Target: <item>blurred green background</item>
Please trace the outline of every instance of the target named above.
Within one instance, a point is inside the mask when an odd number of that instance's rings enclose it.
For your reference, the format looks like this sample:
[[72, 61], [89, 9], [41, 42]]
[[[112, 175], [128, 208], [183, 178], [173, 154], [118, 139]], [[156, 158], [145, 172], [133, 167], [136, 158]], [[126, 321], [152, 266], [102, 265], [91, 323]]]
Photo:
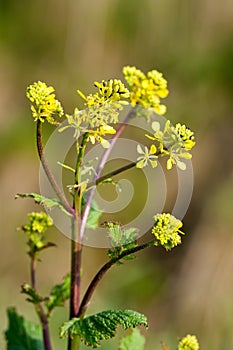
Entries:
[[[5, 349], [3, 333], [7, 326], [5, 307], [13, 305], [30, 320], [37, 320], [32, 307], [25, 302], [24, 296], [19, 293], [21, 283], [28, 280], [28, 258], [26, 254], [25, 238], [15, 228], [26, 222], [26, 212], [38, 209], [30, 200], [14, 200], [14, 195], [19, 192], [38, 192], [38, 166], [34, 137], [35, 126], [30, 115], [29, 105], [25, 97], [26, 86], [39, 79], [54, 86], [66, 112], [71, 113], [80, 100], [75, 92], [78, 88], [85, 92], [92, 92], [92, 81], [114, 77], [122, 79], [122, 66], [130, 64], [138, 67], [145, 71], [155, 68], [163, 72], [169, 83], [170, 94], [166, 102], [168, 109], [167, 117], [187, 124], [195, 131], [197, 143], [194, 150], [193, 163], [195, 175], [195, 185], [192, 202], [184, 219], [184, 231], [188, 233], [183, 244], [172, 252], [167, 253], [160, 249], [140, 253], [140, 258], [113, 270], [107, 275], [94, 297], [90, 312], [110, 307], [134, 308], [148, 316], [150, 327], [145, 333], [147, 338], [146, 350], [160, 349], [160, 339], [171, 345], [188, 332], [198, 335], [202, 349], [227, 350], [233, 347], [233, 299], [233, 254], [233, 163], [232, 159], [233, 137], [233, 97], [233, 8], [231, 0], [194, 0], [184, 1], [122, 0], [76, 1], [44, 0], [25, 1], [0, 0], [0, 143], [1, 151], [0, 174], [1, 207], [0, 300], [0, 348]], [[56, 231], [50, 233], [50, 240], [56, 240], [58, 247], [44, 254], [38, 273], [42, 291], [47, 291], [52, 283], [58, 283], [69, 268], [69, 240]], [[106, 260], [106, 250], [86, 248], [84, 254], [85, 270], [83, 280], [84, 288], [97, 269]], [[64, 342], [57, 338], [57, 329], [68, 313], [61, 309], [53, 315], [53, 342], [57, 350], [64, 350]], [[117, 342], [103, 344], [102, 349], [117, 349]]]

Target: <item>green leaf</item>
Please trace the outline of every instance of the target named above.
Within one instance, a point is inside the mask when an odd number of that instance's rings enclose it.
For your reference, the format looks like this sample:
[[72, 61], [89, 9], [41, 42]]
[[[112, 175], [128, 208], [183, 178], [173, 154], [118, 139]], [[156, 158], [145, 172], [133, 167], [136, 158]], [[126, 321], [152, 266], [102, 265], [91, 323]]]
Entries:
[[30, 286], [29, 284], [25, 283], [21, 286], [21, 292], [29, 296], [26, 300], [32, 303], [37, 304], [44, 300], [44, 298], [37, 293], [35, 289]]
[[19, 316], [14, 308], [9, 308], [7, 312], [8, 312], [8, 316], [9, 324], [8, 329], [5, 333], [5, 337], [7, 341], [7, 350], [44, 350], [42, 339], [42, 330], [40, 326], [27, 321], [21, 316]]
[[50, 314], [55, 307], [61, 306], [64, 306], [65, 301], [70, 298], [70, 285], [71, 281], [70, 274], [67, 274], [64, 278], [61, 284], [55, 285], [52, 289], [48, 300], [46, 304], [46, 305]]
[[18, 194], [14, 197], [17, 199], [18, 198], [32, 198], [34, 199], [36, 203], [46, 206], [49, 210], [50, 209], [53, 207], [57, 207], [63, 211], [66, 214], [70, 216], [72, 215], [67, 211], [63, 205], [59, 200], [45, 197], [39, 194], [33, 193], [26, 193], [24, 194]]
[[[99, 220], [103, 212], [99, 209], [95, 201], [92, 201], [90, 211], [89, 213], [86, 227], [89, 228], [94, 228], [98, 227]], [[84, 207], [86, 200], [86, 199], [84, 196], [82, 199], [82, 208]]]
[[129, 334], [124, 337], [121, 342], [119, 350], [143, 350], [144, 348], [145, 342], [145, 338], [136, 327], [135, 329], [133, 329], [132, 333]]
[[[109, 258], [112, 259], [117, 257], [122, 253], [127, 250], [131, 249], [137, 246], [137, 240], [136, 242], [137, 235], [137, 231], [135, 228], [123, 229], [121, 228], [119, 224], [110, 223], [106, 223], [109, 228], [109, 236], [111, 241], [112, 249], [109, 250], [108, 253]], [[131, 254], [129, 254], [122, 259], [126, 260], [135, 259], [135, 255]], [[123, 262], [118, 262], [119, 265]]]
[[130, 310], [108, 310], [97, 314], [89, 316], [84, 317], [83, 319], [75, 318], [65, 323], [61, 328], [60, 332], [60, 336], [63, 337], [67, 336], [68, 334], [72, 337], [77, 336], [88, 346], [95, 348], [100, 346], [100, 341], [109, 339], [115, 336], [115, 333], [118, 325], [120, 325], [125, 329], [131, 328], [136, 326], [141, 325], [147, 326], [147, 320], [144, 315], [134, 311]]

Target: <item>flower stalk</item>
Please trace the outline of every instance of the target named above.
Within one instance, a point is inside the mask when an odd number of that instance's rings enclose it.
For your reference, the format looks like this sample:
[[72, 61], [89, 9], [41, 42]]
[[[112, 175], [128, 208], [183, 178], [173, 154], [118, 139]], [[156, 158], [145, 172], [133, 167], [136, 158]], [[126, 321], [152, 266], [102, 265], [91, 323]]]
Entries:
[[[35, 309], [37, 313], [41, 323], [42, 327], [43, 338], [43, 342], [45, 350], [52, 350], [51, 342], [50, 338], [49, 323], [48, 319], [40, 302], [39, 304], [35, 304]], [[31, 257], [30, 265], [31, 285], [34, 290], [37, 291], [36, 284], [36, 254], [33, 254]]]
[[[86, 146], [89, 134], [85, 133], [82, 139], [77, 158], [75, 173], [75, 182], [76, 188], [75, 188], [73, 204], [73, 209], [75, 213], [75, 218], [72, 218], [72, 228], [71, 251], [71, 282], [70, 305], [70, 319], [77, 317], [79, 310], [80, 302], [81, 280], [82, 253], [82, 238], [80, 234], [80, 225], [81, 213], [82, 195], [83, 197], [82, 189], [79, 185], [81, 182], [81, 168]], [[79, 341], [78, 341], [77, 337], [73, 338], [69, 337], [68, 344], [68, 350], [77, 350]]]

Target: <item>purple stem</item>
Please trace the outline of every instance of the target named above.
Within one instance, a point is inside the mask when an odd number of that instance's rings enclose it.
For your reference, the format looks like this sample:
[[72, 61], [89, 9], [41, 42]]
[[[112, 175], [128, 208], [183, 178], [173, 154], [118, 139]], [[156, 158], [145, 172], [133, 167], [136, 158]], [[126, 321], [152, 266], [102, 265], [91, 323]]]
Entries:
[[[117, 140], [125, 128], [127, 122], [134, 112], [132, 109], [127, 115], [124, 120], [123, 122], [118, 129], [116, 133], [113, 137], [111, 141], [110, 146], [108, 149], [106, 149], [101, 159], [95, 174], [93, 181], [94, 183], [98, 183], [98, 180], [109, 156]], [[87, 200], [84, 206], [82, 213], [81, 221], [80, 234], [80, 239], [82, 240], [83, 238], [86, 225], [89, 213], [91, 208], [91, 204], [95, 193], [96, 187], [94, 186], [90, 191], [87, 197]]]

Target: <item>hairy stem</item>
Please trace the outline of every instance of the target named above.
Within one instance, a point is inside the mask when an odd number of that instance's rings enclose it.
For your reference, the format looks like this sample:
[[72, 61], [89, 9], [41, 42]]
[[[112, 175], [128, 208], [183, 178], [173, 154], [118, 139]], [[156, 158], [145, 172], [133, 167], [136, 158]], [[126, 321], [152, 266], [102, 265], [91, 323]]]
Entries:
[[42, 124], [40, 120], [38, 120], [37, 123], [37, 134], [36, 132], [37, 138], [37, 148], [39, 157], [44, 170], [51, 185], [59, 199], [62, 203], [67, 211], [71, 213], [74, 217], [74, 211], [73, 209], [67, 200], [64, 194], [58, 185], [49, 167], [47, 160], [45, 156], [44, 151], [42, 140]]
[[85, 314], [93, 294], [97, 286], [102, 279], [103, 277], [110, 268], [117, 262], [128, 255], [132, 254], [154, 245], [155, 239], [152, 239], [152, 240], [148, 242], [135, 247], [127, 250], [122, 253], [118, 256], [110, 260], [105, 264], [102, 267], [97, 273], [94, 277], [89, 285], [81, 303], [79, 310], [78, 317], [83, 317]]

